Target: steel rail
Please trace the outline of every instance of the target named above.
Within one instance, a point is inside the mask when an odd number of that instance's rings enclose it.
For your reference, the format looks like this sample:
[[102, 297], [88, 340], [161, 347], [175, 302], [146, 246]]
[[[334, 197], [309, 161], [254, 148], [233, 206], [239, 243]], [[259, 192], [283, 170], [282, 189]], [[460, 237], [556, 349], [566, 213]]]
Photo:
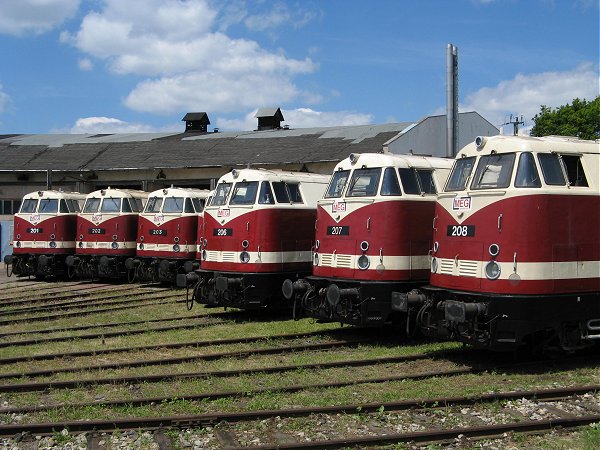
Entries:
[[[437, 409], [455, 405], [470, 405], [481, 403], [524, 398], [550, 401], [599, 391], [600, 385], [566, 388], [484, 394], [478, 396], [446, 397], [361, 404], [353, 404], [318, 407], [306, 407], [238, 412], [210, 413], [191, 415], [161, 416], [104, 420], [89, 420], [18, 424], [0, 424], [0, 436], [13, 436], [26, 433], [34, 435], [51, 434], [58, 430], [67, 429], [71, 432], [86, 432], [90, 431], [103, 432], [131, 429], [145, 429], [149, 430], [167, 427], [185, 428], [203, 426], [212, 426], [223, 421], [232, 423], [282, 417], [288, 418], [309, 416], [315, 414], [341, 414], [370, 413], [380, 411], [395, 411], [419, 408]], [[554, 419], [546, 421], [529, 421], [485, 427], [472, 427], [481, 430], [502, 430], [501, 433], [514, 430], [515, 425], [524, 424], [524, 428], [543, 423], [545, 427], [568, 426], [579, 426], [600, 421], [600, 413], [568, 419]], [[405, 436], [410, 441], [424, 437], [426, 432], [418, 432], [383, 436], [388, 437], [394, 436], [394, 442], [398, 442], [399, 436]], [[437, 433], [449, 433], [453, 438], [458, 434], [468, 435], [462, 431], [470, 429], [468, 427], [448, 430], [436, 430], [428, 433], [433, 436]], [[317, 442], [308, 442], [307, 446], [313, 445]], [[325, 441], [324, 444], [335, 442]]]
[[203, 347], [256, 342], [274, 339], [281, 339], [285, 340], [316, 336], [336, 334], [350, 334], [345, 330], [339, 329], [337, 330], [320, 330], [309, 332], [268, 335], [218, 339], [172, 343], [162, 343], [149, 345], [121, 347], [88, 350], [69, 352], [27, 355], [5, 358], [0, 358], [0, 366], [19, 362], [30, 361], [39, 361], [60, 358], [70, 358], [92, 356], [116, 353], [124, 353], [134, 351], [141, 351], [161, 349], [175, 349], [189, 347]]
[[[103, 297], [90, 299], [91, 298], [85, 298], [81, 300], [74, 300], [52, 304], [42, 305], [5, 310], [0, 310], [0, 314], [5, 317], [15, 315], [24, 314], [32, 312], [45, 312], [49, 311], [81, 307], [85, 307], [102, 306], [114, 304], [125, 303], [132, 301], [140, 297], [150, 298], [154, 298], [166, 291], [153, 291], [152, 293], [142, 292], [128, 293], [126, 290], [117, 294], [109, 294]], [[130, 300], [125, 300], [118, 302], [111, 302], [107, 300], [122, 298], [126, 297]], [[170, 297], [175, 297], [179, 295], [174, 294]]]
[[286, 372], [300, 369], [305, 370], [321, 369], [345, 367], [357, 367], [371, 365], [411, 362], [426, 359], [435, 359], [438, 355], [420, 353], [412, 355], [335, 361], [304, 364], [271, 366], [241, 369], [221, 370], [143, 375], [137, 375], [121, 377], [92, 378], [62, 381], [32, 382], [6, 384], [0, 385], [0, 393], [21, 392], [33, 392], [46, 391], [50, 389], [72, 389], [94, 385], [107, 384], [148, 383], [179, 379], [187, 379], [216, 377], [220, 378], [246, 375], [251, 374], [265, 374]]
[[[140, 303], [136, 305], [129, 305], [111, 308], [105, 308], [101, 309], [80, 311], [64, 313], [54, 314], [43, 316], [38, 316], [23, 318], [18, 318], [0, 321], [0, 326], [9, 325], [24, 322], [35, 322], [57, 320], [70, 317], [78, 317], [100, 313], [116, 311], [136, 308], [144, 306], [153, 306], [171, 303], [171, 299], [166, 301], [163, 301], [147, 303]], [[186, 301], [182, 300], [181, 301], [177, 301], [174, 303], [183, 303]]]
[[[40, 303], [59, 299], [66, 299], [76, 297], [88, 297], [94, 295], [95, 293], [114, 292], [114, 290], [109, 291], [105, 287], [112, 287], [109, 285], [99, 287], [97, 286], [89, 286], [79, 287], [73, 292], [65, 292], [64, 288], [70, 288], [78, 286], [76, 284], [71, 286], [63, 286], [62, 289], [56, 288], [48, 292], [44, 291], [43, 293], [44, 297], [37, 297], [33, 295], [30, 297], [25, 296], [23, 297], [19, 295], [20, 298], [15, 300], [15, 296], [0, 298], [0, 307], [16, 306], [25, 304]], [[124, 289], [120, 290], [124, 292], [128, 291]], [[39, 295], [41, 293], [36, 292], [35, 295]], [[56, 296], [53, 294], [60, 294]]]
[[100, 370], [126, 368], [159, 365], [164, 365], [175, 364], [199, 360], [213, 360], [231, 357], [245, 357], [253, 355], [261, 355], [278, 354], [286, 352], [332, 349], [346, 346], [348, 347], [367, 342], [367, 340], [347, 340], [343, 341], [335, 341], [324, 343], [289, 346], [272, 347], [261, 349], [224, 352], [209, 354], [192, 355], [149, 360], [150, 359], [130, 361], [123, 363], [111, 363], [85, 366], [81, 366], [51, 370], [40, 370], [27, 372], [5, 373], [0, 374], [0, 379], [45, 376], [69, 372], [78, 372], [92, 370]]
[[[121, 336], [125, 336], [155, 332], [159, 332], [176, 330], [193, 328], [197, 326], [202, 326], [207, 325], [202, 322], [197, 322], [175, 325], [165, 326], [150, 328], [147, 327], [127, 330], [111, 331], [102, 332], [68, 336], [61, 336], [46, 338], [0, 342], [0, 348], [14, 347], [19, 346], [27, 346], [76, 340], [102, 339]], [[215, 322], [208, 324], [211, 325], [224, 324], [226, 321], [215, 318]], [[204, 316], [202, 321], [207, 321], [214, 317], [208, 316]]]

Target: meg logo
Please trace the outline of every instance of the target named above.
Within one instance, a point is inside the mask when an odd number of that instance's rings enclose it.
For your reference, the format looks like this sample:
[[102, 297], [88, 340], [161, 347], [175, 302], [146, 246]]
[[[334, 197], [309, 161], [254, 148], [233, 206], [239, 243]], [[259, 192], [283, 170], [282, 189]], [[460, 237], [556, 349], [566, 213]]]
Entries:
[[471, 210], [472, 197], [468, 196], [463, 196], [465, 197], [455, 197], [453, 200], [452, 208], [454, 211], [458, 211]]

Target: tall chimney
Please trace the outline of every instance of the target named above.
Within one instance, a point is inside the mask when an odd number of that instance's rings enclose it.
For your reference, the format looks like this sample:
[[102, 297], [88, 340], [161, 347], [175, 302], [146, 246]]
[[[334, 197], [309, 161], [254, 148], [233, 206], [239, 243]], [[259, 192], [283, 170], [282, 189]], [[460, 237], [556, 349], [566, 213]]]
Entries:
[[454, 158], [458, 151], [458, 75], [458, 48], [452, 44], [447, 44], [447, 51], [447, 112], [446, 116], [447, 122], [447, 157]]

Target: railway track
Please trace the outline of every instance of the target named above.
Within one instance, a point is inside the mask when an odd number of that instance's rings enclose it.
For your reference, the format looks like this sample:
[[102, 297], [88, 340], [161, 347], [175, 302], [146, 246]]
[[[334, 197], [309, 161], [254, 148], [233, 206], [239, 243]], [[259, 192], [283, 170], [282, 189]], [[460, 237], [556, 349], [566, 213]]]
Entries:
[[[600, 411], [594, 411], [593, 405], [587, 410], [584, 395], [596, 395], [600, 389], [600, 385], [566, 388], [505, 392], [481, 395], [427, 398], [390, 402], [362, 403], [331, 406], [295, 408], [152, 417], [123, 418], [108, 420], [71, 421], [0, 425], [0, 436], [49, 435], [66, 428], [71, 433], [108, 433], [120, 430], [157, 430], [213, 427], [217, 424], [233, 424], [241, 422], [261, 422], [303, 417], [316, 417], [340, 415], [381, 415], [383, 410], [388, 414], [401, 411], [422, 412], [433, 412], [449, 408], [493, 404], [526, 399], [541, 404], [560, 401], [577, 403], [580, 413], [574, 414], [565, 409], [563, 414], [559, 408], [551, 407], [555, 418], [535, 420], [515, 420], [504, 423], [450, 427], [439, 426], [421, 431], [394, 433], [373, 433], [368, 436], [348, 436], [341, 438], [314, 440], [299, 439], [295, 442], [276, 442], [271, 444], [247, 445], [224, 445], [225, 448], [253, 448], [257, 449], [296, 448], [341, 448], [349, 446], [394, 444], [404, 442], [423, 443], [452, 441], [457, 439], [490, 437], [513, 433], [548, 431], [557, 427], [573, 428], [600, 422]], [[230, 444], [237, 443], [229, 432]]]

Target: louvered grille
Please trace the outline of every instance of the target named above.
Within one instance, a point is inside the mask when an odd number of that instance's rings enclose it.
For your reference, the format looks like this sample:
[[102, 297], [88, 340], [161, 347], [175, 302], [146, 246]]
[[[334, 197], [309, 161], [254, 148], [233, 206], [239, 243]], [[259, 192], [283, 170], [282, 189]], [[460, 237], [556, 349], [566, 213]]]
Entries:
[[235, 262], [236, 258], [236, 253], [234, 252], [223, 252], [222, 255], [222, 261], [225, 262]]
[[439, 272], [440, 274], [449, 275], [453, 275], [454, 264], [454, 260], [450, 259], [439, 259]]
[[333, 265], [333, 255], [331, 254], [322, 254], [320, 257], [320, 264], [321, 266], [332, 267]]
[[340, 268], [351, 268], [353, 259], [352, 255], [337, 255], [336, 262], [336, 266]]
[[478, 265], [477, 261], [460, 261], [459, 259], [459, 275], [462, 276], [473, 277], [477, 277], [478, 271]]

